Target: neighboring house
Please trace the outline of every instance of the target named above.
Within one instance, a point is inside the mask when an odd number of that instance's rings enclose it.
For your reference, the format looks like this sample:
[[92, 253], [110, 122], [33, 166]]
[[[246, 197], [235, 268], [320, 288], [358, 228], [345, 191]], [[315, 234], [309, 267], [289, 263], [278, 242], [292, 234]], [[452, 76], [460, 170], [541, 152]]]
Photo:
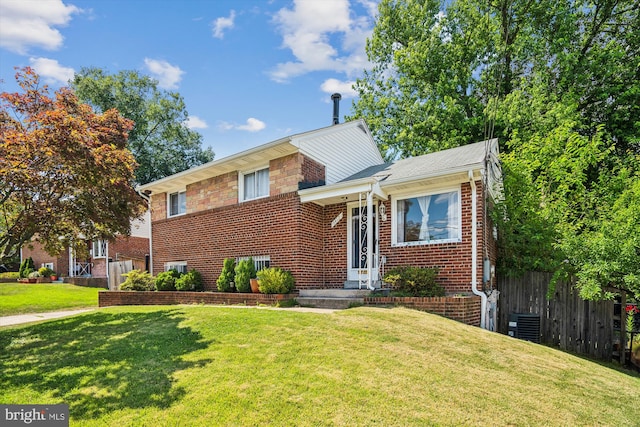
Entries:
[[152, 264], [154, 274], [174, 267], [181, 270], [196, 269], [202, 273], [206, 290], [214, 290], [225, 258], [241, 258], [252, 256], [258, 265], [278, 266], [292, 271], [298, 289], [357, 287], [379, 287], [384, 271], [396, 266], [412, 265], [439, 268], [438, 279], [449, 295], [480, 293], [484, 283], [491, 281], [496, 254], [494, 233], [487, 212], [494, 191], [500, 189], [497, 140], [491, 140], [385, 164], [364, 121], [357, 120], [280, 139], [243, 152], [196, 167], [142, 186], [139, 190], [150, 196], [152, 214]]
[[118, 236], [115, 240], [110, 242], [105, 240], [88, 241], [89, 255], [88, 259], [75, 255], [71, 247], [56, 256], [51, 256], [44, 250], [42, 245], [36, 240], [23, 247], [21, 251], [21, 259], [32, 258], [36, 267], [48, 266], [58, 273], [61, 277], [108, 278], [108, 262], [131, 260], [136, 268], [145, 269], [149, 263], [150, 245], [150, 215], [148, 211], [141, 219], [131, 220], [131, 236]]

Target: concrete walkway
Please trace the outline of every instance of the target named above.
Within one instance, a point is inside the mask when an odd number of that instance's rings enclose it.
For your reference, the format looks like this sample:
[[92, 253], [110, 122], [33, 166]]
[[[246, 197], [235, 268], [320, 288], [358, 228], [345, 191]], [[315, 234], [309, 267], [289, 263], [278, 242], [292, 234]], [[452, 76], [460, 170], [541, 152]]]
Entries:
[[21, 324], [45, 320], [53, 319], [70, 316], [94, 310], [95, 309], [78, 309], [80, 310], [59, 311], [55, 312], [39, 313], [15, 315], [0, 317], [0, 326], [8, 326]]
[[[55, 312], [37, 313], [16, 315], [0, 317], [0, 327], [9, 326], [59, 318], [71, 316], [78, 314], [95, 310], [96, 309], [77, 309], [79, 310], [59, 311]], [[305, 312], [312, 313], [332, 313], [337, 310], [331, 309], [304, 307], [299, 307], [281, 308], [264, 306], [258, 307], [253, 306], [211, 305], [211, 307], [238, 308], [253, 308], [277, 310]]]

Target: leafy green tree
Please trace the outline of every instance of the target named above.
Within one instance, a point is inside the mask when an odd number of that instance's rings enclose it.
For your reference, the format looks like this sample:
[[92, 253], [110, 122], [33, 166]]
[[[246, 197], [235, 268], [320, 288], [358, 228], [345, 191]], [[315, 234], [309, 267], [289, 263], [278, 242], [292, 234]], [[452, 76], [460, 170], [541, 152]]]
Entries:
[[146, 209], [146, 204], [133, 187], [136, 162], [127, 147], [127, 133], [133, 124], [114, 110], [107, 110], [100, 114], [94, 112], [89, 105], [81, 103], [70, 88], [62, 88], [50, 96], [47, 86], [41, 86], [37, 74], [28, 67], [18, 71], [16, 78], [23, 92], [0, 94], [0, 261], [14, 257], [24, 245], [36, 237], [49, 253], [57, 253], [71, 245], [82, 248], [85, 242], [78, 237], [109, 239], [130, 233], [130, 219], [140, 217]]
[[[583, 240], [587, 247], [604, 225], [618, 229], [624, 221], [611, 212], [621, 194], [636, 184], [638, 167], [636, 157], [640, 151], [640, 10], [636, 0], [499, 0], [491, 2], [475, 0], [454, 0], [444, 3], [434, 0], [381, 0], [379, 16], [371, 38], [367, 41], [367, 55], [374, 65], [355, 85], [360, 97], [353, 104], [354, 117], [366, 118], [380, 149], [387, 158], [412, 156], [498, 136], [503, 154], [505, 197], [492, 214], [499, 228], [500, 271], [515, 274], [532, 269], [580, 273], [589, 270], [589, 258], [568, 252]], [[636, 245], [622, 233], [617, 244]], [[628, 179], [618, 177], [621, 163], [625, 168]], [[629, 263], [633, 261], [633, 251], [628, 250]], [[597, 256], [595, 245], [589, 256]], [[584, 291], [585, 296], [598, 294]]]
[[183, 98], [178, 93], [159, 90], [156, 81], [135, 71], [121, 71], [116, 74], [110, 74], [99, 68], [83, 68], [73, 77], [72, 86], [80, 99], [90, 104], [100, 111], [115, 108], [125, 117], [133, 121], [135, 125], [129, 134], [129, 147], [139, 164], [136, 174], [137, 184], [144, 184], [213, 160], [214, 154], [210, 148], [203, 150], [200, 134], [187, 128], [185, 124], [188, 116]]
[[[379, 16], [371, 38], [367, 41], [367, 55], [374, 66], [354, 85], [360, 96], [353, 106], [354, 116], [366, 119], [383, 154], [389, 157], [404, 157], [464, 144], [490, 136], [497, 136], [504, 145], [515, 129], [524, 137], [541, 105], [546, 101], [576, 106], [579, 118], [574, 130], [594, 136], [598, 130], [613, 141], [620, 155], [631, 149], [638, 152], [640, 120], [640, 28], [639, 9], [635, 0], [560, 1], [500, 0], [493, 2], [474, 0], [453, 0], [444, 6], [437, 0], [382, 0], [379, 6]], [[523, 102], [514, 120], [507, 113], [513, 104], [504, 102], [512, 93]]]

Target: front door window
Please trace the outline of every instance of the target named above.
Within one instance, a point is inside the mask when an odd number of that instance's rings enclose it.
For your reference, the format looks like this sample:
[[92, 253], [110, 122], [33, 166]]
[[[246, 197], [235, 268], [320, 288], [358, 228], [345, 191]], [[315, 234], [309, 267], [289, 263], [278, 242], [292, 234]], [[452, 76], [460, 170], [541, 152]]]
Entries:
[[349, 265], [348, 272], [348, 280], [360, 280], [367, 276], [368, 226], [372, 227], [373, 243], [373, 252], [371, 257], [372, 265], [372, 280], [377, 280], [377, 237], [375, 205], [371, 223], [370, 225], [367, 221], [367, 206], [351, 206], [348, 211], [349, 213], [349, 252], [348, 261]]

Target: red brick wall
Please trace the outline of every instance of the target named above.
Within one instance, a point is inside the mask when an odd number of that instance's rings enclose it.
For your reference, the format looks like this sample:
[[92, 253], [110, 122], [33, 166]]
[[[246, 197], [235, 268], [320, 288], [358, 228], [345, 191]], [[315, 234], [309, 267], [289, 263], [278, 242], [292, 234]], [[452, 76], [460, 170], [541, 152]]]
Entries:
[[22, 260], [32, 257], [36, 269], [40, 268], [43, 263], [53, 263], [55, 272], [62, 276], [68, 276], [69, 261], [68, 250], [63, 250], [58, 256], [52, 256], [47, 253], [39, 242], [33, 240], [29, 245], [25, 245], [22, 249]]
[[109, 256], [114, 262], [122, 258], [127, 259], [132, 258], [144, 260], [146, 255], [150, 254], [149, 247], [149, 238], [135, 237], [134, 236], [126, 237], [120, 236], [113, 242], [109, 242]]
[[202, 273], [206, 290], [216, 290], [215, 282], [221, 271], [224, 258], [265, 255], [270, 255], [271, 265], [292, 271], [296, 280], [296, 288], [320, 287], [322, 279], [322, 242], [313, 231], [320, 228], [322, 211], [320, 207], [314, 205], [302, 206], [296, 192], [277, 196], [245, 202], [239, 205], [229, 206], [158, 221], [153, 224], [153, 269], [155, 274], [164, 270], [164, 263], [171, 261], [187, 261], [188, 270], [194, 268]]
[[481, 300], [477, 295], [472, 297], [439, 297], [427, 298], [405, 297], [365, 297], [364, 304], [370, 306], [401, 306], [440, 315], [473, 326], [480, 326], [481, 314]]
[[179, 292], [175, 291], [167, 292], [143, 291], [105, 291], [98, 293], [99, 307], [115, 306], [122, 305], [159, 305], [192, 304], [235, 305], [245, 305], [254, 306], [259, 304], [270, 305], [274, 305], [278, 302], [295, 298], [295, 294], [290, 295], [284, 294], [259, 294], [208, 292]]
[[326, 177], [326, 170], [325, 166], [305, 156], [302, 156], [302, 170], [303, 182], [318, 183], [316, 182], [325, 181]]
[[[323, 227], [323, 234], [325, 261], [325, 287], [330, 288], [342, 288], [347, 278], [347, 230], [348, 212], [345, 204], [325, 206], [325, 211]], [[342, 218], [332, 229], [331, 224], [342, 212]]]
[[[438, 280], [448, 294], [462, 293], [467, 294], [471, 292], [471, 187], [467, 182], [461, 185], [462, 235], [462, 242], [409, 246], [391, 247], [391, 201], [385, 202], [387, 221], [380, 221], [379, 241], [380, 255], [386, 256], [387, 263], [384, 267], [385, 271], [397, 266], [435, 267], [439, 269]], [[344, 204], [325, 206], [324, 229], [325, 287], [342, 287], [346, 279], [347, 253], [347, 209]], [[482, 220], [483, 207], [481, 193], [481, 183], [477, 182], [478, 194], [477, 208], [478, 218], [478, 270], [477, 268], [478, 288], [482, 288], [483, 233]], [[343, 218], [331, 229], [331, 221], [342, 212]], [[494, 247], [490, 246], [492, 252]]]
[[[385, 271], [397, 266], [435, 267], [439, 269], [438, 280], [448, 294], [471, 292], [472, 267], [471, 250], [472, 246], [471, 207], [471, 186], [465, 182], [461, 186], [461, 205], [462, 241], [458, 243], [448, 243], [395, 247], [391, 247], [391, 206], [389, 201], [385, 203], [388, 214], [388, 220], [380, 225], [380, 254], [386, 256], [387, 263]], [[478, 287], [481, 288], [482, 272], [482, 230], [481, 226], [482, 216], [478, 215], [478, 240], [477, 244], [478, 262]], [[480, 196], [477, 205], [477, 213], [482, 213], [482, 202]], [[478, 181], [477, 186], [482, 186]], [[482, 194], [478, 190], [478, 195]]]

